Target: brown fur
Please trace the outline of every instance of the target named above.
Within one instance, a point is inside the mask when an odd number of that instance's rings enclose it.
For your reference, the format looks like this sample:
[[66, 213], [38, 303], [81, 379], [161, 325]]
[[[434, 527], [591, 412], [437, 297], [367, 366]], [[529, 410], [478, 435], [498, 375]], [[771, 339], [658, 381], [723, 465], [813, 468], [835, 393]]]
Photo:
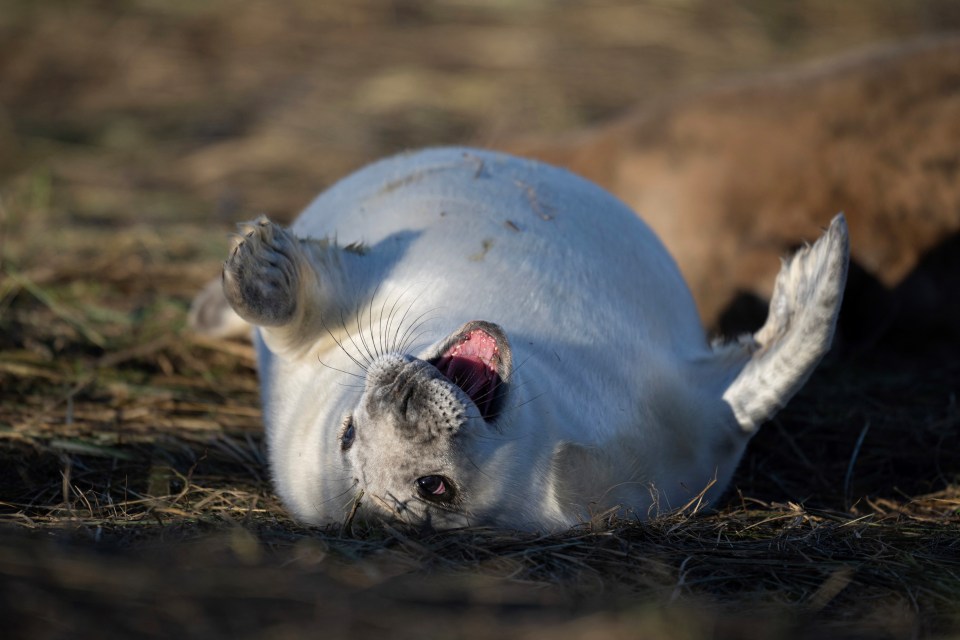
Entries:
[[695, 296], [704, 320], [710, 326], [738, 291], [769, 297], [781, 255], [787, 254], [799, 238], [814, 239], [839, 210], [847, 213], [854, 260], [887, 288], [895, 286], [914, 269], [923, 254], [960, 229], [960, 37], [948, 37], [866, 52], [776, 75], [755, 78], [647, 105], [615, 123], [557, 140], [530, 140], [501, 145], [514, 152], [564, 166], [610, 189], [636, 210], [654, 229], [674, 255]]

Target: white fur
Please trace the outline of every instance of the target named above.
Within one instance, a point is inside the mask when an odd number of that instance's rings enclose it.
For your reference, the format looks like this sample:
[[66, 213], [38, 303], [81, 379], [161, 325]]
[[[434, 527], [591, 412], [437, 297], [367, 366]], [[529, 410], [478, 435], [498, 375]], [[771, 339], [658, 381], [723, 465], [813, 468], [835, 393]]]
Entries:
[[[260, 221], [271, 251], [293, 258], [278, 267], [275, 258], [232, 257], [265, 278], [293, 272], [298, 311], [289, 321], [258, 328], [256, 339], [271, 464], [278, 492], [297, 519], [317, 524], [342, 522], [359, 496], [362, 516], [428, 519], [437, 527], [482, 524], [538, 530], [565, 528], [613, 506], [641, 517], [686, 504], [706, 489], [705, 502], [724, 489], [752, 433], [792, 397], [829, 347], [846, 273], [847, 239], [842, 216], [836, 218], [825, 238], [787, 263], [777, 283], [769, 321], [755, 336], [715, 348], [706, 342], [693, 301], [673, 261], [649, 228], [621, 203], [596, 186], [565, 171], [531, 161], [470, 149], [437, 149], [389, 158], [353, 174], [317, 198], [286, 232]], [[494, 322], [506, 333], [512, 349], [513, 371], [503, 414], [492, 425], [475, 416], [466, 421], [453, 448], [430, 453], [399, 438], [383, 424], [371, 424], [365, 412], [364, 369], [396, 350], [404, 334], [423, 333], [406, 354], [427, 360], [454, 330], [473, 319]], [[456, 512], [442, 511], [411, 501], [415, 477], [439, 471], [455, 479], [465, 495]], [[345, 454], [339, 438], [346, 415], [364, 421], [362, 442]], [[213, 332], [233, 322], [228, 308], [192, 315], [210, 319]], [[237, 266], [228, 264], [226, 286], [236, 288]], [[365, 472], [356, 470], [362, 452]]]

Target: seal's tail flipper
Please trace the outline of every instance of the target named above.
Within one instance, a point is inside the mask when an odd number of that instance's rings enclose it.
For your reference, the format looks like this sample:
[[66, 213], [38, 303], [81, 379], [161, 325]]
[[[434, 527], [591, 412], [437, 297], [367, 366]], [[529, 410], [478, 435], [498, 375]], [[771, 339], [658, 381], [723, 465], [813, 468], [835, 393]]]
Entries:
[[250, 336], [251, 325], [241, 318], [229, 304], [223, 291], [222, 279], [219, 277], [207, 283], [196, 296], [192, 302], [187, 319], [189, 328], [199, 334], [215, 338], [230, 338]]
[[752, 336], [745, 336], [738, 343], [717, 348], [717, 355], [731, 363], [738, 361], [739, 372], [723, 393], [723, 400], [729, 405], [743, 432], [750, 434], [785, 405], [804, 383], [831, 345], [845, 285], [849, 256], [849, 243], [846, 223], [842, 214], [837, 214], [826, 232], [814, 245], [804, 247], [791, 258], [785, 260], [776, 282], [767, 319], [763, 327]]

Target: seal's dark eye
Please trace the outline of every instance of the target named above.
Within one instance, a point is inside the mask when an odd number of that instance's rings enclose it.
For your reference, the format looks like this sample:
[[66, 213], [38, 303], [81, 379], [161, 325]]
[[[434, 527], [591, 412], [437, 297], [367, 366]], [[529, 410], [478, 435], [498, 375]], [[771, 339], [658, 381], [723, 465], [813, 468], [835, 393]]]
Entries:
[[442, 476], [436, 475], [422, 476], [416, 480], [417, 491], [422, 498], [432, 501], [441, 502], [449, 502], [454, 498], [455, 492], [452, 485], [448, 479]]
[[344, 451], [348, 450], [353, 444], [355, 437], [355, 428], [352, 416], [347, 416], [344, 420], [341, 431], [341, 450]]

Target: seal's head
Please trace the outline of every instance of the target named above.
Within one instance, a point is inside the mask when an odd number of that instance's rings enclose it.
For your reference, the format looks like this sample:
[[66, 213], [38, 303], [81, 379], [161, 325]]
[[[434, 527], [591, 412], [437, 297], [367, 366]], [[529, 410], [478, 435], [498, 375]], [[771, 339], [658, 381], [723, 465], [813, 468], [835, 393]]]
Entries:
[[432, 356], [422, 359], [403, 354], [386, 354], [376, 359], [368, 369], [364, 391], [352, 413], [345, 416], [340, 434], [340, 447], [359, 488], [364, 491], [360, 513], [369, 517], [386, 517], [444, 527], [472, 525], [485, 521], [480, 504], [486, 503], [482, 470], [498, 440], [498, 421], [508, 396], [511, 367], [511, 349], [503, 331], [492, 323], [477, 321], [466, 324], [439, 345]]

